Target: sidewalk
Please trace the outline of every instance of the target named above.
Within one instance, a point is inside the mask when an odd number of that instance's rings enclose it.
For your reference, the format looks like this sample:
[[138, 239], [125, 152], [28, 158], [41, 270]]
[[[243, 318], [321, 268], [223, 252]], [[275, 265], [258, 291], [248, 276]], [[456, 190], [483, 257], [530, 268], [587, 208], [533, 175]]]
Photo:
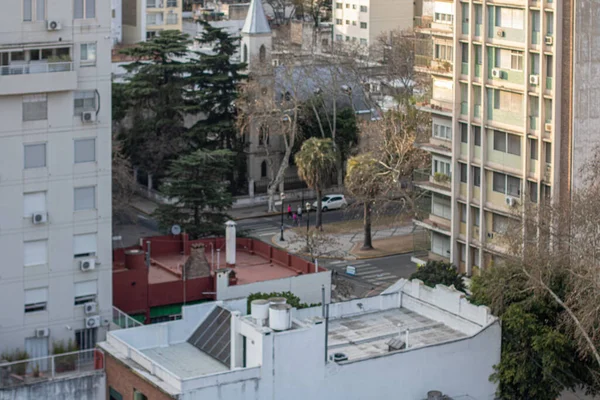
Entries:
[[[362, 232], [358, 232], [343, 234], [333, 234], [327, 235], [327, 240], [332, 242], [328, 244], [328, 248], [321, 252], [320, 258], [339, 258], [349, 260], [376, 258], [385, 256], [409, 253], [413, 250], [413, 239], [412, 234], [413, 228], [412, 224], [393, 228], [389, 228], [378, 230], [374, 229], [372, 235], [373, 250], [360, 250], [363, 242], [363, 236]], [[303, 234], [299, 234], [288, 228], [284, 233], [284, 237], [285, 241], [280, 241], [280, 234], [274, 235], [271, 240], [274, 245], [294, 254], [305, 251], [306, 243], [306, 239]]]

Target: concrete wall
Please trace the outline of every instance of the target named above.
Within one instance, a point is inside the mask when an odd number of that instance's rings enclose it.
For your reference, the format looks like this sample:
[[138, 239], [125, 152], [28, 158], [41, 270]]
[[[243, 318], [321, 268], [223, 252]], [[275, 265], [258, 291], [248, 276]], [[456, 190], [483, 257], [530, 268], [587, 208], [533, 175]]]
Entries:
[[34, 399], [57, 400], [106, 400], [106, 376], [103, 371], [102, 373], [92, 373], [88, 375], [65, 379], [56, 379], [37, 384], [31, 384], [13, 388], [0, 390], [0, 400], [30, 400]]
[[[83, 124], [80, 116], [74, 116], [74, 92], [70, 86], [47, 94], [47, 120], [23, 121], [23, 99], [21, 95], [0, 96], [0, 235], [0, 252], [3, 256], [0, 266], [0, 303], [12, 305], [4, 308], [0, 316], [0, 352], [23, 347], [25, 338], [33, 336], [36, 328], [50, 328], [50, 341], [74, 338], [74, 331], [84, 327], [83, 306], [74, 306], [74, 286], [77, 281], [97, 280], [99, 309], [103, 319], [110, 319], [112, 302], [111, 283], [112, 214], [111, 209], [111, 78], [110, 52], [111, 6], [109, 1], [96, 1], [96, 18], [73, 20], [72, 0], [54, 0], [47, 8], [47, 19], [62, 21], [62, 30], [48, 32], [45, 21], [22, 22], [22, 2], [4, 2], [0, 20], [3, 32], [0, 36], [0, 51], [7, 50], [9, 46], [26, 47], [36, 43], [35, 47], [56, 46], [70, 47], [77, 89], [98, 90], [100, 105], [97, 123]], [[94, 271], [82, 272], [73, 256], [73, 235], [96, 232], [97, 238], [97, 265]], [[45, 191], [48, 223], [33, 226], [30, 217], [23, 217], [24, 193]], [[24, 290], [48, 286], [48, 303], [46, 311], [24, 314]], [[47, 262], [42, 265], [24, 267], [24, 241], [47, 240]], [[24, 170], [24, 147], [25, 143], [46, 143], [46, 167]], [[74, 142], [75, 138], [96, 138], [96, 162], [74, 164]], [[74, 211], [74, 188], [80, 186], [96, 186], [96, 206], [94, 210]], [[95, 66], [80, 67], [80, 43], [96, 42], [97, 58]], [[11, 85], [11, 80], [20, 76], [0, 76], [0, 88]], [[101, 328], [98, 338], [103, 340], [105, 328]], [[45, 80], [52, 81], [52, 73], [35, 75], [47, 75]]]

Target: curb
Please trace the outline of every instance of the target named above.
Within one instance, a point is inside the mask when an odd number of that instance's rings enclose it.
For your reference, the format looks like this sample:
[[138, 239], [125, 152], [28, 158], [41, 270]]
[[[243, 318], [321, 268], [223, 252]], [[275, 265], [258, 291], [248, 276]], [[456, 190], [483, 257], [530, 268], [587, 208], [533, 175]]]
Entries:
[[146, 216], [150, 216], [153, 214], [151, 213], [146, 212], [148, 211], [141, 209], [143, 208], [138, 207], [134, 204], [130, 204], [130, 206], [138, 212]]
[[273, 216], [280, 215], [280, 212], [274, 212], [268, 213], [269, 212], [266, 213], [249, 216], [233, 217], [231, 218], [235, 221], [237, 221], [251, 219], [264, 217], [268, 217]]

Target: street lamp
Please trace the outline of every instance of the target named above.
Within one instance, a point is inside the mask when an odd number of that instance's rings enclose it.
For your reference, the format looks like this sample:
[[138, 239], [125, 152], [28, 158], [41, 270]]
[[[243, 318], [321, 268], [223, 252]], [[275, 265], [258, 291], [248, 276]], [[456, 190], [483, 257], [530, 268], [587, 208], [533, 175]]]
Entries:
[[310, 215], [311, 205], [309, 202], [308, 202], [306, 202], [305, 206], [307, 213], [307, 236], [309, 232]]
[[284, 205], [285, 193], [283, 192], [280, 193], [281, 205], [281, 230], [280, 241], [284, 241]]

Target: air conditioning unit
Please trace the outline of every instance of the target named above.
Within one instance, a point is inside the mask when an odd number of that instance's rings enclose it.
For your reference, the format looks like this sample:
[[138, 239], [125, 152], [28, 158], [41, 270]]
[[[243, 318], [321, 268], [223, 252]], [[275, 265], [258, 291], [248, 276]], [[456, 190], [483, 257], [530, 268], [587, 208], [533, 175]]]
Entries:
[[545, 123], [544, 127], [545, 131], [550, 132], [552, 131], [552, 124], [550, 123]]
[[492, 71], [492, 77], [495, 78], [501, 79], [502, 77], [502, 72], [501, 70], [497, 68], [493, 68]]
[[489, 239], [493, 239], [494, 235], [494, 234], [493, 232], [489, 232], [488, 231], [487, 236]]
[[517, 204], [517, 200], [513, 197], [507, 196], [505, 199], [506, 206], [513, 207]]
[[545, 44], [548, 45], [553, 45], [553, 37], [551, 36], [545, 36]]
[[49, 328], [38, 328], [40, 329], [35, 329], [35, 337], [38, 338], [48, 337], [50, 332]]
[[85, 111], [84, 113], [83, 111], [81, 118], [82, 118], [82, 122], [87, 123], [94, 123], [96, 120], [96, 113], [92, 111]]
[[532, 85], [536, 85], [536, 87], [539, 83], [539, 76], [537, 75], [530, 75], [529, 79], [529, 83]]
[[38, 224], [42, 224], [47, 222], [47, 213], [43, 212], [34, 212], [32, 215], [32, 223], [37, 225]]
[[60, 22], [53, 20], [48, 20], [47, 23], [47, 30], [50, 31], [54, 31], [61, 30], [62, 26]]
[[96, 265], [95, 259], [84, 259], [79, 262], [79, 264], [81, 271], [89, 271], [95, 269], [95, 263]]
[[84, 304], [84, 313], [87, 315], [93, 314], [97, 312], [97, 303], [95, 302], [88, 302]]
[[505, 35], [505, 31], [502, 29], [498, 29], [496, 32], [497, 36], [500, 37], [504, 37]]
[[90, 317], [86, 317], [85, 320], [85, 328], [96, 328], [100, 326], [100, 316], [92, 316]]

